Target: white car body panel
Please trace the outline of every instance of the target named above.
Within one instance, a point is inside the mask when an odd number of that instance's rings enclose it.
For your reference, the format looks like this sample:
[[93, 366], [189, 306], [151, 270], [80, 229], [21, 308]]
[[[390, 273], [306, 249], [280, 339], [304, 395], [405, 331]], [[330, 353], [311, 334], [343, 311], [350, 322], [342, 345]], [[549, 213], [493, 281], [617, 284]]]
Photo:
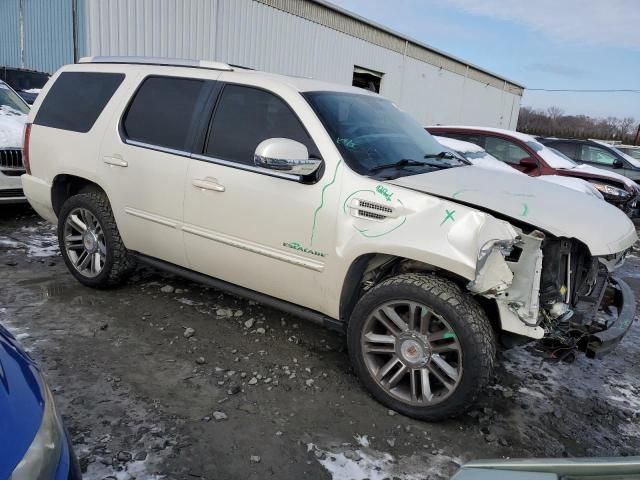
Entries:
[[[24, 124], [26, 123], [27, 116], [16, 110], [6, 105], [0, 105], [0, 150], [22, 150]], [[19, 175], [5, 175], [0, 171], [0, 190], [12, 190], [22, 188], [20, 177]], [[26, 200], [24, 196], [12, 196], [10, 197], [0, 196], [0, 203], [14, 203], [23, 202]], [[0, 88], [5, 89], [11, 89], [4, 82], [0, 81]]]

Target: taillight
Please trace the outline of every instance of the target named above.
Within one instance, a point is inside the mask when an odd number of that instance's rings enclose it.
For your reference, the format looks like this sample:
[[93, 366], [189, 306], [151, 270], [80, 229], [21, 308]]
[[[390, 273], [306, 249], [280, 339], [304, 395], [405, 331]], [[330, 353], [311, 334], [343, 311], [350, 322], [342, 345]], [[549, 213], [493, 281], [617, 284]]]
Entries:
[[32, 123], [26, 123], [24, 128], [23, 149], [22, 156], [23, 164], [25, 168], [27, 174], [31, 174], [29, 155], [29, 145], [31, 129]]

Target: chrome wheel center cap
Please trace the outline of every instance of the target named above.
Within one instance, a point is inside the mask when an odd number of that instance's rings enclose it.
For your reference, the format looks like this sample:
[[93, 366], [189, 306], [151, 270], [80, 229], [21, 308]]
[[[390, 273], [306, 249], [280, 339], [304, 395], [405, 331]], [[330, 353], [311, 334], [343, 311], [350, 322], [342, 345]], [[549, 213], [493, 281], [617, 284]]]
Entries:
[[97, 249], [98, 243], [97, 237], [94, 232], [88, 231], [83, 235], [83, 245], [86, 251], [90, 253], [94, 253]]
[[398, 354], [402, 361], [407, 365], [414, 368], [421, 368], [427, 365], [431, 357], [431, 348], [426, 336], [415, 333], [410, 333], [400, 338], [398, 345]]

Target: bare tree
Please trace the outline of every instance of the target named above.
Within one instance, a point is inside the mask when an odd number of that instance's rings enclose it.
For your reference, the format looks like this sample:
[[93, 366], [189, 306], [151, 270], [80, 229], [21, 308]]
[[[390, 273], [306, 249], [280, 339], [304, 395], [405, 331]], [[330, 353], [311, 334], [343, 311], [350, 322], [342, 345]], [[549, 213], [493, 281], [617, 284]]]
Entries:
[[604, 118], [595, 118], [584, 115], [567, 115], [560, 107], [552, 106], [545, 110], [528, 107], [521, 107], [517, 127], [519, 131], [535, 135], [584, 138], [595, 138], [607, 140], [617, 140], [632, 143], [637, 123], [633, 117], [627, 117], [622, 119], [611, 116]]

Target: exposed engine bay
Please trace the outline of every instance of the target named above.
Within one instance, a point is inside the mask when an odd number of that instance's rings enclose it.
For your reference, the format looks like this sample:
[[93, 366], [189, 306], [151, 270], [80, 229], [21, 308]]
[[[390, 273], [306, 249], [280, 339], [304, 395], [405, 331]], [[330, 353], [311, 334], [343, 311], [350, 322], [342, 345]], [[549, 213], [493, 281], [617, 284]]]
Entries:
[[[500, 314], [503, 329], [513, 333], [543, 340], [554, 358], [577, 349], [586, 352], [591, 358], [603, 355], [613, 348], [624, 335], [631, 324], [635, 312], [624, 311], [624, 297], [632, 294], [628, 286], [611, 275], [623, 263], [626, 252], [604, 257], [592, 257], [587, 247], [578, 240], [552, 237], [536, 229], [527, 233], [521, 230], [515, 242], [493, 241], [483, 247], [479, 257], [476, 277], [468, 286], [470, 291], [495, 300]], [[514, 316], [520, 323], [516, 325]]]

